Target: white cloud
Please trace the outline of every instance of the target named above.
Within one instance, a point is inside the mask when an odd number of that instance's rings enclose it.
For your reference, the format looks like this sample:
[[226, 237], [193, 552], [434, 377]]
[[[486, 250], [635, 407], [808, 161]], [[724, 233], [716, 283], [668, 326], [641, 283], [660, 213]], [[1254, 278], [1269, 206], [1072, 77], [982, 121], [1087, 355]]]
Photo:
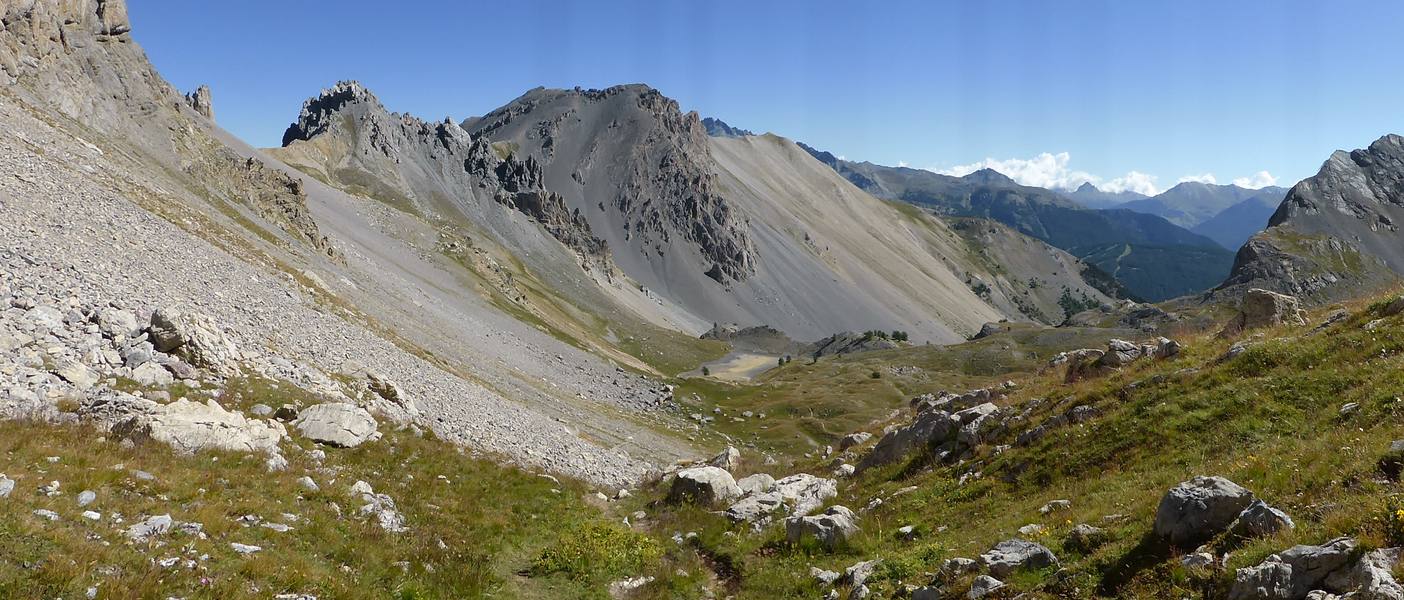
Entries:
[[1248, 189], [1259, 189], [1277, 184], [1277, 178], [1264, 169], [1248, 177], [1235, 178], [1232, 183], [1240, 187]]
[[1217, 184], [1216, 178], [1211, 172], [1199, 175], [1187, 175], [1178, 179], [1178, 183], [1193, 182], [1209, 184]]
[[1102, 190], [1111, 192], [1132, 191], [1148, 195], [1158, 194], [1155, 176], [1135, 171], [1131, 171], [1120, 177], [1108, 180], [1086, 172], [1070, 168], [1071, 157], [1068, 152], [1050, 153], [1045, 152], [1030, 158], [999, 159], [987, 158], [979, 162], [947, 168], [930, 169], [937, 173], [954, 176], [964, 176], [981, 169], [992, 169], [1024, 185], [1071, 191], [1085, 183], [1091, 183]]
[[1159, 193], [1156, 184], [1157, 176], [1151, 175], [1133, 170], [1123, 176], [1095, 185], [1103, 191], [1117, 193], [1129, 191], [1149, 196]]
[[909, 164], [905, 161], [899, 161], [896, 165], [900, 168], [905, 168], [909, 166]]

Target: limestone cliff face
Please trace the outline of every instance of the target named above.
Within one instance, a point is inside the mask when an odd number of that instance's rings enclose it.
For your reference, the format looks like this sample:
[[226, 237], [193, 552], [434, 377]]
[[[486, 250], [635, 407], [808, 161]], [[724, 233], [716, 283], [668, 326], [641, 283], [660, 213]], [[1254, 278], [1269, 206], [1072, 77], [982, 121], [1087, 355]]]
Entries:
[[471, 203], [485, 198], [532, 218], [550, 235], [578, 254], [586, 268], [595, 265], [610, 273], [608, 244], [593, 235], [588, 223], [578, 212], [569, 209], [561, 195], [545, 189], [541, 163], [531, 156], [522, 160], [505, 148], [496, 147], [485, 137], [474, 137], [452, 121], [429, 123], [412, 116], [388, 112], [373, 93], [357, 82], [342, 82], [305, 102], [296, 121], [287, 128], [278, 156], [341, 187], [435, 219], [459, 213], [474, 213]]
[[1251, 287], [1263, 287], [1320, 302], [1361, 294], [1394, 283], [1404, 271], [1404, 236], [1399, 229], [1404, 220], [1404, 137], [1387, 134], [1364, 149], [1334, 152], [1317, 174], [1294, 185], [1270, 220], [1268, 229], [1250, 239], [1238, 252], [1231, 275], [1219, 289], [1229, 291]]
[[[156, 72], [139, 46], [131, 40], [132, 29], [124, 0], [0, 0], [0, 84], [20, 101], [78, 123], [105, 136], [107, 143], [128, 146], [160, 163], [173, 166], [186, 175], [181, 184], [200, 190], [214, 201], [243, 205], [318, 252], [334, 253], [306, 207], [306, 194], [290, 178], [241, 157], [216, 139], [197, 122], [197, 113], [212, 118], [207, 87], [189, 102]], [[206, 111], [197, 112], [202, 96]]]
[[[548, 187], [559, 192], [609, 239], [618, 259], [646, 282], [645, 271], [674, 259], [676, 264], [693, 262], [697, 271], [724, 285], [750, 277], [756, 270], [756, 253], [747, 222], [719, 191], [705, 129], [696, 113], [683, 113], [675, 101], [644, 85], [621, 85], [602, 90], [551, 90], [538, 88], [483, 117], [463, 123], [473, 133], [516, 148], [522, 154], [540, 157]], [[678, 258], [695, 252], [696, 260]]]

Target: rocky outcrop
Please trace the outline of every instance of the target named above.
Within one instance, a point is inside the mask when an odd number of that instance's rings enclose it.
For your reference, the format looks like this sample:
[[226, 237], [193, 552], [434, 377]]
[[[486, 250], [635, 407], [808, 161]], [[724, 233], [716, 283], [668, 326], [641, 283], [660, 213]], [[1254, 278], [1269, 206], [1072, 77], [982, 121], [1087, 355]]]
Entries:
[[833, 550], [845, 544], [860, 531], [855, 513], [848, 508], [834, 505], [821, 514], [813, 516], [801, 516], [786, 518], [785, 523], [787, 541], [792, 544], [802, 544], [811, 540], [826, 549]]
[[180, 307], [167, 307], [156, 310], [151, 316], [150, 339], [156, 350], [181, 357], [193, 365], [228, 375], [237, 373], [240, 354], [236, 345], [212, 320], [205, 316]]
[[1000, 408], [989, 400], [1000, 398], [1002, 394], [992, 389], [980, 389], [958, 395], [943, 392], [940, 397], [925, 395], [914, 398], [911, 403], [917, 414], [913, 422], [905, 426], [891, 427], [878, 442], [856, 465], [855, 472], [898, 462], [922, 450], [930, 449], [938, 460], [953, 461], [966, 454], [968, 450], [985, 442], [1002, 431], [1006, 422], [1000, 418]]
[[731, 474], [721, 468], [710, 466], [683, 469], [677, 473], [669, 490], [668, 498], [671, 503], [693, 503], [705, 506], [720, 503], [739, 497], [742, 493]]
[[743, 137], [756, 135], [753, 132], [743, 129], [732, 127], [719, 119], [709, 117], [701, 118], [701, 123], [708, 135], [715, 137]]
[[857, 465], [857, 471], [861, 472], [874, 467], [890, 464], [903, 459], [916, 450], [941, 443], [952, 438], [959, 429], [960, 423], [945, 411], [932, 409], [922, 413], [909, 425], [897, 428], [886, 433], [877, 444]]
[[1155, 533], [1177, 547], [1192, 547], [1227, 529], [1254, 500], [1253, 493], [1225, 478], [1201, 476], [1177, 485], [1164, 495], [1157, 509], [1154, 526]]
[[1313, 304], [1357, 295], [1392, 284], [1404, 270], [1404, 234], [1399, 231], [1404, 219], [1404, 137], [1390, 134], [1380, 138], [1364, 149], [1334, 152], [1315, 175], [1294, 185], [1269, 221], [1268, 228], [1250, 239], [1237, 253], [1232, 272], [1214, 294], [1234, 294], [1250, 288], [1260, 288], [1298, 296]]
[[1396, 600], [1404, 598], [1404, 587], [1395, 581], [1392, 572], [1393, 566], [1400, 556], [1400, 548], [1375, 550], [1360, 555], [1357, 551], [1359, 544], [1350, 538], [1337, 538], [1318, 546], [1298, 545], [1270, 556], [1259, 565], [1238, 569], [1228, 595], [1229, 600], [1301, 600], [1321, 591], [1374, 600]]
[[[586, 256], [605, 258], [608, 254], [607, 244], [603, 240], [593, 236], [589, 225], [578, 209], [572, 210], [567, 207], [563, 196], [545, 189], [541, 164], [533, 156], [529, 156], [523, 161], [509, 154], [492, 170], [503, 187], [494, 196], [495, 200], [507, 207], [519, 211], [536, 220], [547, 232], [567, 246]], [[492, 155], [488, 143], [482, 138], [477, 138], [472, 151], [483, 161], [490, 162]]]
[[1060, 564], [1055, 555], [1047, 548], [1038, 543], [1017, 539], [1010, 539], [999, 543], [979, 557], [979, 561], [994, 577], [1003, 578], [1019, 570], [1035, 570]]
[[193, 92], [187, 93], [185, 97], [186, 101], [196, 113], [212, 121], [214, 120], [214, 113], [212, 103], [212, 97], [210, 88], [206, 85], [201, 85]]
[[148, 414], [136, 417], [113, 428], [113, 433], [126, 438], [145, 438], [164, 443], [182, 452], [191, 453], [209, 449], [242, 452], [279, 453], [278, 444], [287, 434], [280, 423], [246, 418], [242, 413], [226, 410], [213, 400], [199, 403], [181, 399], [170, 404], [154, 406]]
[[320, 404], [302, 410], [292, 424], [302, 436], [317, 442], [345, 448], [355, 447], [373, 438], [378, 434], [376, 421], [366, 410], [350, 404], [337, 402]]
[[842, 355], [861, 352], [892, 349], [899, 347], [899, 343], [888, 338], [885, 332], [881, 337], [874, 332], [857, 333], [853, 332], [841, 332], [827, 337], [806, 346], [800, 351], [804, 355], [817, 357]]
[[1242, 298], [1237, 316], [1224, 328], [1221, 335], [1231, 335], [1249, 330], [1286, 324], [1305, 325], [1305, 314], [1296, 297], [1267, 290], [1254, 288], [1247, 291]]
[[1108, 340], [1107, 350], [1091, 349], [1081, 349], [1059, 353], [1050, 360], [1045, 369], [1066, 365], [1065, 381], [1069, 382], [1106, 375], [1144, 358], [1159, 359], [1168, 359], [1179, 355], [1182, 347], [1178, 342], [1161, 336], [1154, 340], [1139, 344], [1119, 339]]
[[393, 533], [401, 533], [408, 530], [405, 517], [399, 512], [393, 499], [388, 495], [381, 493], [376, 493], [368, 482], [358, 480], [351, 486], [350, 491], [353, 496], [357, 497], [364, 503], [359, 510], [361, 515], [372, 518], [385, 531]]

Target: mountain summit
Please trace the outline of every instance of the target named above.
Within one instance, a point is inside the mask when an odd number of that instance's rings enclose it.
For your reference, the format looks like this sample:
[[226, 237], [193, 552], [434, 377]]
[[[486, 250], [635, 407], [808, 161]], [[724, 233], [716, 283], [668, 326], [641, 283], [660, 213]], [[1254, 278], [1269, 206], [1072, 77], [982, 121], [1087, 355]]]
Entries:
[[1404, 222], [1404, 137], [1392, 134], [1381, 137], [1364, 149], [1334, 152], [1315, 175], [1294, 185], [1268, 222], [1267, 230], [1252, 237], [1237, 253], [1233, 270], [1222, 288], [1263, 287], [1325, 301], [1358, 295], [1365, 291], [1379, 289], [1396, 281], [1404, 271], [1404, 236], [1398, 223]]

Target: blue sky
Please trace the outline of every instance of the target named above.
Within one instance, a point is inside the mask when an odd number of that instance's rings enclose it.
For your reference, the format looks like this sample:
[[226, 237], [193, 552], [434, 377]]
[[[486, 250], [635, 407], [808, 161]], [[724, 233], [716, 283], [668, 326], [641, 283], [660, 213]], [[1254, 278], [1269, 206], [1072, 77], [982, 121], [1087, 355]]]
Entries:
[[480, 115], [535, 87], [597, 87], [636, 82], [652, 84], [690, 109], [751, 130], [774, 132], [853, 159], [955, 172], [992, 165], [1030, 184], [1071, 187], [1086, 178], [1116, 188], [1166, 189], [1184, 177], [1211, 177], [1221, 184], [1245, 177], [1287, 185], [1312, 174], [1333, 149], [1362, 147], [1387, 132], [1404, 132], [1404, 2], [1197, 1], [891, 2], [641, 0], [580, 2], [535, 0], [382, 2], [128, 0], [136, 37], [164, 76], [183, 91], [208, 82], [220, 124], [258, 146], [276, 145], [304, 99], [340, 79], [360, 79], [389, 107], [428, 119]]

